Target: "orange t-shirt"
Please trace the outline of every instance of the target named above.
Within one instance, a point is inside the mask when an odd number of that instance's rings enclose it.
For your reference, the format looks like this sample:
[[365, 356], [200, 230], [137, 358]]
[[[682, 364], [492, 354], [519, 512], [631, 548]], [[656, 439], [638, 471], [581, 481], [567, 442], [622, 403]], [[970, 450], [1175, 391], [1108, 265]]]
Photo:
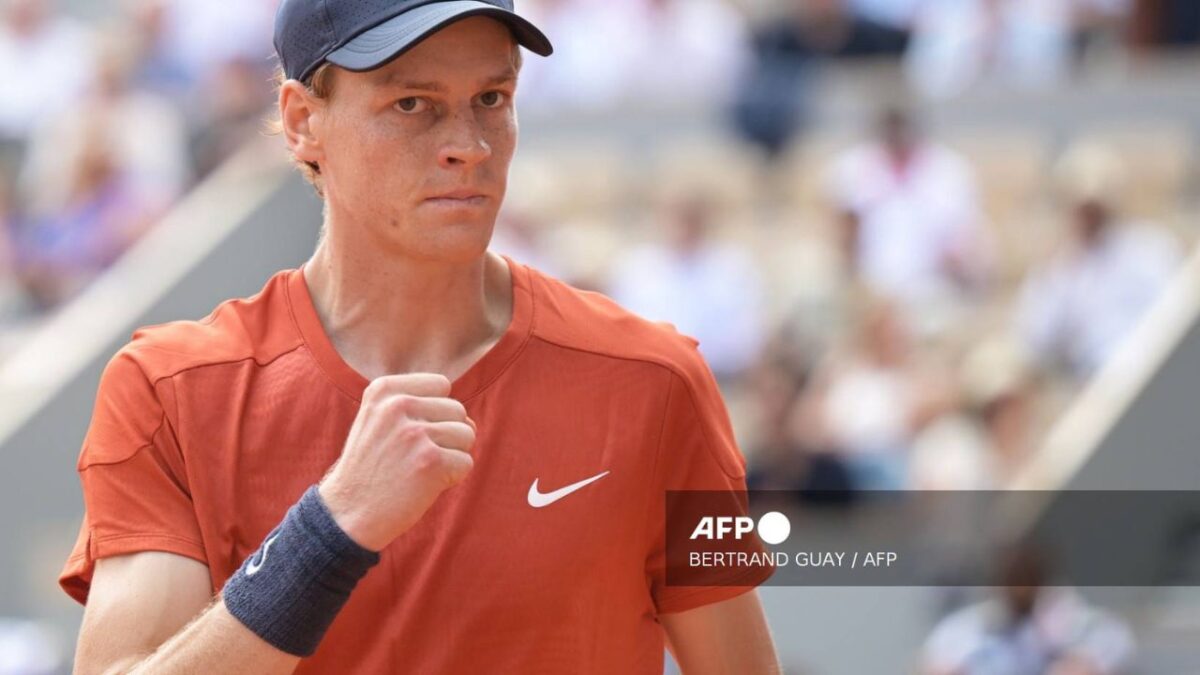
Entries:
[[[510, 259], [514, 299], [512, 322], [498, 343], [451, 386], [478, 426], [474, 468], [465, 481], [442, 494], [418, 524], [382, 551], [382, 560], [361, 582], [314, 655], [297, 672], [381, 673], [662, 673], [664, 634], [656, 617], [731, 598], [749, 587], [677, 587], [664, 584], [664, 492], [671, 489], [744, 490], [744, 464], [714, 380], [691, 339], [630, 314], [600, 294], [579, 291]], [[318, 321], [301, 269], [277, 272], [253, 298], [227, 301], [200, 322], [180, 321], [138, 330], [106, 367], [78, 464], [87, 514], [59, 582], [74, 599], [85, 603], [96, 559], [141, 551], [168, 551], [207, 564], [215, 594], [309, 486], [318, 481], [339, 456], [368, 381], [341, 359]], [[606, 476], [541, 509], [527, 500], [534, 480], [543, 494], [605, 472]]]

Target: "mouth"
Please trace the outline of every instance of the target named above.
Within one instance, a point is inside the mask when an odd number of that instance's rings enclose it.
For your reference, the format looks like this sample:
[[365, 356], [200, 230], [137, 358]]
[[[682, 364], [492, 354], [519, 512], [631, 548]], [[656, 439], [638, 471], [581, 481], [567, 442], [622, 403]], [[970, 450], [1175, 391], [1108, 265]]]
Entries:
[[437, 206], [460, 207], [481, 206], [487, 203], [491, 199], [488, 195], [469, 189], [462, 189], [433, 196], [424, 200], [429, 204]]

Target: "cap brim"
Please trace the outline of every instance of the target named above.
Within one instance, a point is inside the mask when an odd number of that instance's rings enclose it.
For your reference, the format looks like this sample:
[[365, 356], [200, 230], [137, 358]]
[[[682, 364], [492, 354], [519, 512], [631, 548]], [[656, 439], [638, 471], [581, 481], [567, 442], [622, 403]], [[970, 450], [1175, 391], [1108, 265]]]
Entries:
[[497, 19], [508, 26], [520, 45], [541, 56], [549, 56], [554, 50], [547, 37], [529, 21], [514, 13], [493, 5], [473, 0], [457, 0], [448, 2], [439, 2], [412, 9], [364, 32], [327, 56], [326, 60], [350, 71], [365, 71], [377, 68], [396, 58], [431, 34], [452, 23], [470, 16], [483, 15]]

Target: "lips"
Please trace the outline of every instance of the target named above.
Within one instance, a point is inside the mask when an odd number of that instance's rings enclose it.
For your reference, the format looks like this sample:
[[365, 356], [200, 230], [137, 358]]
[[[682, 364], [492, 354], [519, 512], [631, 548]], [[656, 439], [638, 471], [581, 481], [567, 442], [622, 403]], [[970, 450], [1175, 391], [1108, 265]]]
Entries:
[[464, 188], [429, 197], [427, 201], [435, 201], [450, 202], [459, 201], [469, 203], [477, 201], [484, 201], [488, 196], [474, 189]]

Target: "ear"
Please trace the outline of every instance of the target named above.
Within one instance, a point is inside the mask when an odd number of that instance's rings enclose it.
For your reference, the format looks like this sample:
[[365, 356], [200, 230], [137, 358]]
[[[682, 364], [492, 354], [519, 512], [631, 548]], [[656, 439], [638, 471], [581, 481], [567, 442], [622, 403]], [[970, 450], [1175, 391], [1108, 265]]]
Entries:
[[285, 82], [280, 89], [278, 102], [283, 132], [289, 147], [296, 158], [301, 161], [320, 164], [324, 157], [321, 135], [322, 122], [326, 103], [313, 95], [298, 81], [293, 79]]

